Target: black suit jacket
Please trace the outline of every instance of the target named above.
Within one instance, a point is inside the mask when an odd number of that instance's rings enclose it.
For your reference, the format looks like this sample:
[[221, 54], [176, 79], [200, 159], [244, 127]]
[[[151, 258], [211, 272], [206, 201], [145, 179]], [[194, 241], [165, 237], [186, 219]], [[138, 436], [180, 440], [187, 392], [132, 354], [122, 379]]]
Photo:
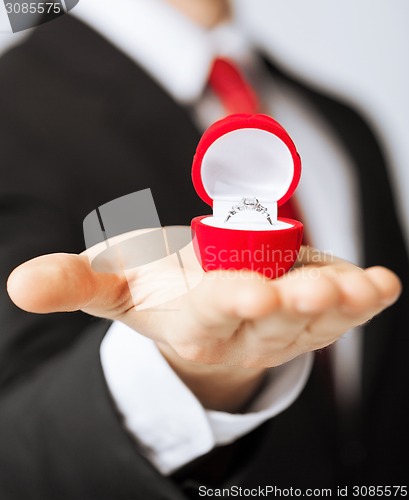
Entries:
[[[132, 61], [79, 21], [66, 16], [38, 28], [22, 45], [11, 50], [0, 59], [0, 139], [1, 143], [0, 196], [1, 257], [0, 358], [0, 500], [180, 499], [197, 496], [197, 484], [251, 486], [266, 485], [320, 488], [355, 484], [378, 485], [407, 483], [407, 462], [409, 410], [407, 394], [409, 386], [407, 323], [402, 319], [378, 334], [371, 379], [367, 387], [361, 422], [355, 417], [351, 425], [339, 418], [327, 383], [325, 367], [317, 363], [304, 392], [289, 409], [233, 445], [220, 448], [168, 478], [162, 477], [140, 454], [137, 442], [125, 431], [106, 386], [100, 364], [99, 345], [110, 323], [81, 313], [40, 316], [24, 313], [12, 305], [6, 294], [5, 283], [10, 270], [25, 260], [49, 252], [82, 252], [83, 246], [82, 222], [87, 214], [102, 204], [133, 191], [151, 187], [163, 225], [188, 224], [193, 216], [210, 212], [194, 192], [190, 179], [191, 161], [200, 135], [190, 118], [189, 110], [180, 107]], [[335, 103], [331, 99], [286, 80], [318, 105]], [[275, 70], [277, 78], [287, 78]]]

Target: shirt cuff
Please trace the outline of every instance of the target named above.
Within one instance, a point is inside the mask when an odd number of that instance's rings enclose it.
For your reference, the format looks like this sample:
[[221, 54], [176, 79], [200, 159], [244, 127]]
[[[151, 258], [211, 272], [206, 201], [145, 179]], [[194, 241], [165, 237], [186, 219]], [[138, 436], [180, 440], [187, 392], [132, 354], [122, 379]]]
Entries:
[[287, 408], [294, 402], [304, 388], [312, 367], [313, 353], [307, 353], [279, 367], [269, 370], [265, 386], [245, 414], [234, 414], [204, 409], [200, 402], [175, 373], [158, 350], [154, 342], [119, 322], [114, 322], [101, 343], [100, 354], [102, 366], [108, 387], [119, 411], [122, 415], [125, 427], [133, 435], [140, 447], [141, 451], [162, 474], [167, 475], [200, 456], [206, 454], [216, 446], [230, 443], [249, 432]]

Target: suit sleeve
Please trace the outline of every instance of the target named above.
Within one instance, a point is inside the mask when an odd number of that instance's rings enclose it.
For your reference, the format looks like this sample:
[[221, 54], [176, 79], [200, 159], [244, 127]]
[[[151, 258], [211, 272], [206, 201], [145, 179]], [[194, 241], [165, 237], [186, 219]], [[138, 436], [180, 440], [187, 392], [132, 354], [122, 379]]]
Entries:
[[[38, 100], [44, 99], [45, 87], [41, 92], [32, 82], [33, 76], [27, 77], [24, 68], [25, 58], [23, 49], [17, 48], [4, 56], [0, 61], [0, 147], [1, 154], [0, 179], [0, 272], [1, 299], [0, 304], [0, 394], [3, 387], [14, 382], [72, 343], [90, 319], [81, 313], [42, 316], [25, 313], [12, 304], [6, 292], [7, 277], [14, 268], [25, 261], [42, 254], [54, 252], [79, 252], [83, 249], [82, 229], [81, 224], [70, 209], [68, 202], [69, 190], [68, 176], [63, 167], [63, 143], [54, 136], [49, 137], [47, 131], [53, 128], [58, 129], [58, 121], [47, 115], [46, 111], [39, 115]], [[54, 146], [50, 148], [49, 141], [54, 141]]]

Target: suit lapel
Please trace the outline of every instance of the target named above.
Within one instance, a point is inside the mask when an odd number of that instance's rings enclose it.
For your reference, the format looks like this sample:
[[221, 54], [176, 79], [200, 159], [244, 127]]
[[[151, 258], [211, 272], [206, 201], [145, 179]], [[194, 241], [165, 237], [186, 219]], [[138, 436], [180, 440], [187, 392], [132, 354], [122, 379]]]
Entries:
[[[64, 147], [64, 152], [71, 165], [70, 176], [78, 176], [77, 207], [81, 208], [80, 221], [97, 206], [134, 191], [151, 187], [162, 225], [179, 224], [189, 224], [193, 216], [209, 213], [210, 208], [199, 199], [192, 185], [190, 171], [195, 150], [200, 138], [200, 133], [191, 118], [190, 110], [177, 104], [165, 91], [132, 60], [119, 51], [98, 34], [76, 19], [66, 15], [52, 23], [48, 23], [34, 32], [29, 42], [32, 53], [46, 53], [56, 75], [54, 88], [47, 89], [51, 97], [58, 90], [61, 101], [65, 95], [66, 101], [61, 102], [59, 111], [64, 113], [65, 119], [59, 124], [61, 137], [72, 137], [76, 132], [76, 140], [72, 148]], [[53, 156], [60, 156], [63, 145], [57, 140], [48, 145]], [[82, 168], [84, 159], [73, 156], [76, 151], [93, 155], [85, 159], [87, 168]], [[50, 125], [47, 116], [42, 120], [49, 129], [54, 123], [55, 117], [50, 116]], [[39, 104], [39, 109], [32, 109], [32, 116], [45, 115]], [[67, 75], [61, 81], [66, 88], [57, 89], [60, 74]], [[37, 68], [33, 68], [32, 74], [38, 74]]]
[[[366, 121], [356, 112], [346, 105], [318, 92], [289, 77], [269, 61], [264, 61], [272, 74], [294, 88], [313, 104], [318, 112], [330, 123], [345, 149], [353, 160], [359, 184], [365, 261], [365, 266], [383, 265], [394, 271], [400, 278], [404, 285], [409, 283], [409, 267], [408, 258], [393, 196], [385, 158], [378, 139]], [[381, 358], [387, 347], [391, 343], [404, 345], [409, 312], [405, 306], [408, 302], [408, 293], [405, 286], [399, 301], [365, 326], [363, 370], [363, 396], [365, 405], [369, 405], [382, 369]]]

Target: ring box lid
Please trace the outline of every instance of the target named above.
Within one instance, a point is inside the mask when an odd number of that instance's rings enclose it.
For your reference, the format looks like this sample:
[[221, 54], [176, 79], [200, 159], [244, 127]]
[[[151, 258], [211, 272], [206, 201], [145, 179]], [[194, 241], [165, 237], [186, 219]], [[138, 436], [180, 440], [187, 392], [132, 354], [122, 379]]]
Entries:
[[195, 189], [201, 199], [214, 208], [214, 203], [226, 201], [239, 202], [243, 196], [251, 196], [256, 198], [262, 203], [279, 206], [285, 203], [293, 194], [299, 182], [301, 173], [301, 161], [294, 144], [289, 135], [281, 125], [269, 116], [261, 114], [252, 115], [246, 114], [235, 114], [216, 122], [205, 131], [197, 147], [192, 166], [192, 178]]

